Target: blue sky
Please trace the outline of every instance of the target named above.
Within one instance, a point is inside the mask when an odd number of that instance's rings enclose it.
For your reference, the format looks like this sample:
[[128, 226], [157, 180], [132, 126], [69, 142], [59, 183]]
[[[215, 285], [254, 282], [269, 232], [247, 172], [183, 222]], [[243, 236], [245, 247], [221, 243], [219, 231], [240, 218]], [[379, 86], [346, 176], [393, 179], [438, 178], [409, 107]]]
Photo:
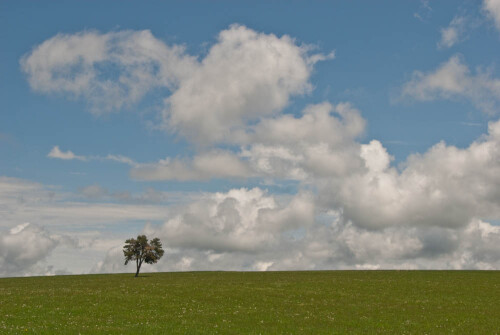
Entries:
[[[500, 50], [500, 4], [496, 0], [452, 2], [417, 1], [255, 2], [75, 2], [0, 2], [1, 47], [0, 52], [0, 175], [3, 179], [0, 207], [8, 214], [0, 224], [1, 231], [10, 232], [0, 246], [4, 275], [102, 271], [120, 271], [120, 240], [143, 231], [162, 236], [171, 257], [157, 268], [161, 270], [231, 269], [408, 268], [498, 268], [498, 248], [473, 254], [471, 245], [493, 243], [499, 239], [498, 153], [496, 132], [500, 99], [498, 57]], [[11, 241], [31, 233], [40, 235], [47, 253], [27, 260], [8, 252]], [[439, 234], [449, 249], [438, 251], [427, 236]], [[85, 259], [73, 267], [63, 255]], [[471, 230], [489, 241], [473, 241]], [[398, 241], [397, 246], [384, 244], [389, 236]], [[93, 215], [83, 216], [80, 208], [87, 208]], [[459, 257], [472, 253], [471, 259], [460, 262]], [[368, 248], [364, 239], [371, 234], [372, 245]], [[296, 258], [288, 259], [289, 249], [296, 251]], [[326, 221], [330, 225], [327, 233], [322, 231]]]

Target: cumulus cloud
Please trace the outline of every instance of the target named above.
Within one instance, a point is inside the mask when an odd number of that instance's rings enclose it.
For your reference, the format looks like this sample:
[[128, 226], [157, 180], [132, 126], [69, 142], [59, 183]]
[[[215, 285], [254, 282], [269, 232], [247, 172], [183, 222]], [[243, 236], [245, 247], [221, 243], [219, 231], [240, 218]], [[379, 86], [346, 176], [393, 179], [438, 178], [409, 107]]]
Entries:
[[59, 146], [54, 146], [51, 150], [47, 155], [47, 157], [65, 160], [72, 160], [74, 159], [84, 161], [88, 159], [84, 156], [75, 155], [73, 152], [69, 150], [65, 152], [60, 150]]
[[[264, 193], [249, 195], [253, 190], [233, 190], [220, 196], [215, 203], [204, 202], [195, 204], [199, 208], [186, 207], [177, 217], [178, 222], [166, 222], [161, 228], [150, 226], [145, 227], [144, 232], [152, 236], [160, 236], [166, 247], [166, 256], [154, 267], [145, 271], [235, 270], [267, 271], [272, 270], [371, 269], [497, 269], [500, 265], [500, 227], [475, 219], [462, 228], [432, 227], [388, 227], [381, 230], [368, 230], [341, 219], [341, 212], [316, 213], [314, 221], [310, 220], [309, 208], [300, 212], [304, 214], [297, 226], [281, 227], [279, 219], [266, 221], [275, 232], [271, 236], [267, 227], [259, 226], [259, 214], [254, 214], [248, 222], [253, 224], [241, 227], [249, 236], [235, 234], [239, 230], [224, 220], [242, 211], [256, 212], [245, 202], [235, 198], [228, 207], [226, 202], [230, 193], [239, 193], [253, 199], [257, 208], [267, 208], [272, 202], [265, 204], [257, 199], [271, 197]], [[94, 272], [122, 272], [128, 270], [123, 266], [121, 251], [117, 248], [109, 251], [105, 259], [96, 265]], [[272, 209], [276, 213], [282, 213], [292, 208], [291, 203], [286, 203]], [[213, 209], [207, 213], [206, 223], [199, 220], [199, 214], [206, 209], [207, 205]], [[220, 238], [225, 235], [221, 230], [227, 228], [228, 239]], [[235, 222], [241, 223], [244, 218], [238, 218]], [[208, 235], [206, 239], [199, 236], [204, 233]], [[183, 234], [179, 242], [179, 229]]]
[[477, 70], [476, 74], [472, 74], [469, 68], [463, 62], [460, 56], [453, 56], [446, 62], [440, 65], [435, 71], [426, 73], [415, 71], [411, 80], [403, 85], [402, 97], [411, 97], [417, 100], [426, 101], [441, 99], [464, 98], [470, 101], [479, 109], [488, 114], [496, 114], [500, 100], [500, 80], [492, 77], [491, 73]]
[[[259, 188], [243, 189], [233, 189], [226, 193], [217, 193], [207, 194], [202, 198], [178, 209], [174, 215], [160, 226], [146, 225], [143, 232], [150, 236], [158, 236], [164, 243], [166, 255], [152, 271], [170, 270], [183, 271], [206, 269], [261, 270], [269, 269], [273, 263], [259, 260], [268, 256], [273, 250], [282, 253], [288, 242], [296, 239], [295, 235], [301, 235], [301, 229], [314, 223], [314, 207], [312, 195], [305, 192], [298, 194], [290, 200], [281, 201]], [[93, 272], [120, 272], [127, 271], [123, 265], [121, 249], [116, 248], [109, 251], [104, 260], [95, 265]]]
[[247, 158], [252, 167], [259, 175], [273, 177], [300, 180], [309, 180], [318, 178], [342, 176], [349, 171], [357, 169], [361, 167], [362, 162], [359, 158], [359, 145], [355, 140], [363, 134], [365, 127], [365, 121], [357, 110], [347, 103], [342, 103], [335, 105], [327, 103], [307, 106], [299, 117], [288, 115], [282, 115], [272, 119], [264, 119], [254, 127], [252, 132], [247, 134], [250, 145], [244, 146], [241, 152], [241, 156]]
[[453, 18], [448, 27], [440, 29], [441, 34], [441, 38], [438, 44], [438, 48], [449, 48], [458, 43], [462, 41], [466, 32], [467, 24], [467, 18], [463, 16], [457, 16]]
[[10, 276], [34, 274], [47, 274], [48, 270], [42, 265], [36, 266], [40, 261], [44, 260], [59, 243], [58, 239], [50, 234], [44, 229], [34, 224], [24, 223], [11, 228], [8, 232], [3, 232], [0, 236], [0, 276]]
[[176, 129], [187, 138], [199, 143], [225, 141], [236, 130], [244, 126], [245, 121], [257, 119], [262, 116], [271, 115], [283, 109], [288, 103], [291, 96], [306, 93], [312, 89], [309, 80], [314, 62], [333, 57], [333, 53], [329, 56], [319, 55], [307, 55], [311, 47], [297, 45], [293, 39], [286, 35], [279, 37], [272, 34], [259, 33], [240, 25], [234, 25], [219, 34], [217, 41], [210, 49], [207, 55], [198, 65], [192, 76], [181, 82], [178, 89], [166, 99], [167, 107], [164, 113], [164, 117], [169, 127]]
[[138, 102], [150, 91], [163, 88], [169, 91], [171, 95], [165, 94], [165, 108], [163, 112], [164, 127], [179, 134], [200, 145], [228, 140], [233, 131], [243, 126], [245, 121], [252, 120], [275, 113], [286, 107], [291, 97], [309, 92], [312, 88], [309, 81], [315, 62], [333, 58], [334, 54], [311, 54], [312, 47], [308, 45], [298, 45], [294, 39], [286, 35], [279, 37], [272, 34], [259, 33], [242, 25], [234, 25], [220, 32], [215, 43], [201, 61], [185, 53], [184, 47], [177, 45], [170, 46], [153, 36], [150, 31], [124, 31], [105, 33], [87, 31], [74, 34], [59, 34], [38, 45], [21, 59], [21, 65], [33, 90], [43, 93], [66, 93], [72, 96], [85, 99], [95, 113], [114, 111]]
[[[500, 121], [489, 122], [488, 133], [465, 148], [459, 148], [440, 142], [424, 153], [412, 155], [398, 167], [391, 165], [392, 158], [381, 142], [374, 140], [362, 145], [357, 139], [364, 131], [364, 121], [357, 110], [346, 104], [333, 105], [326, 103], [307, 107], [300, 116], [283, 115], [264, 119], [248, 129], [239, 139], [246, 151], [261, 150], [260, 157], [268, 157], [257, 165], [257, 152], [244, 156], [244, 150], [232, 155], [246, 162], [253, 173], [259, 176], [290, 177], [296, 167], [302, 172], [294, 176], [310, 187], [310, 192], [300, 191], [292, 197], [278, 197], [260, 189], [234, 189], [224, 193], [203, 194], [198, 200], [174, 208], [154, 206], [126, 206], [115, 204], [96, 204], [60, 203], [60, 194], [45, 189], [40, 185], [13, 179], [1, 179], [0, 198], [5, 213], [4, 222], [32, 221], [31, 213], [45, 222], [116, 222], [120, 220], [165, 220], [162, 225], [146, 225], [144, 233], [161, 237], [167, 248], [166, 259], [150, 270], [274, 270], [297, 269], [400, 268], [498, 269], [500, 229], [487, 221], [500, 219]], [[125, 271], [119, 248], [114, 248], [92, 269], [96, 272]], [[115, 195], [97, 186], [86, 190], [90, 197], [97, 193], [101, 200]], [[340, 157], [349, 168], [338, 168]], [[272, 134], [264, 137], [261, 129], [272, 130]], [[318, 162], [313, 159], [310, 150], [316, 150]], [[194, 172], [194, 159], [186, 165]], [[207, 169], [206, 176], [216, 174]], [[285, 122], [274, 122], [282, 117]], [[48, 199], [49, 193], [53, 199], [51, 204]]]
[[[239, 188], [223, 192], [202, 194], [177, 206], [146, 205], [141, 202], [163, 203], [168, 195], [150, 188], [141, 194], [110, 191], [96, 184], [81, 189], [79, 196], [101, 202], [84, 203], [46, 186], [10, 178], [0, 178], [0, 208], [3, 226], [12, 227], [21, 222], [36, 222], [42, 225], [101, 225], [135, 221], [155, 221], [145, 225], [144, 233], [160, 237], [166, 246], [166, 257], [152, 270], [257, 270], [374, 268], [499, 268], [500, 228], [487, 221], [500, 219], [500, 121], [491, 122], [486, 134], [466, 148], [459, 148], [440, 142], [424, 153], [412, 155], [398, 167], [392, 165], [393, 158], [381, 142], [375, 139], [361, 143], [366, 124], [360, 112], [348, 103], [333, 104], [326, 102], [308, 106], [298, 115], [281, 113], [294, 96], [310, 93], [314, 63], [334, 56], [312, 53], [312, 47], [298, 44], [292, 37], [260, 33], [240, 25], [234, 25], [221, 32], [204, 57], [197, 58], [187, 55], [182, 47], [166, 45], [147, 32], [85, 32], [72, 35], [58, 35], [36, 47], [20, 61], [32, 88], [43, 93], [67, 93], [86, 99], [94, 112], [113, 111], [137, 102], [153, 89], [166, 88], [162, 117], [163, 127], [198, 145], [192, 157], [169, 157], [154, 163], [138, 163], [124, 155], [79, 156], [55, 146], [47, 156], [60, 159], [109, 160], [131, 165], [131, 178], [139, 180], [207, 180], [213, 178], [248, 178], [298, 181], [298, 194], [287, 196], [272, 195], [260, 188]], [[488, 114], [494, 112], [500, 99], [499, 81], [488, 72], [470, 70], [457, 55], [429, 73], [416, 72], [403, 89], [403, 96], [424, 100], [465, 98]], [[105, 244], [109, 253], [91, 270], [95, 272], [126, 272], [117, 239]], [[462, 38], [461, 32], [447, 32], [442, 46], [451, 46]], [[449, 26], [456, 30], [461, 24], [458, 19]], [[10, 235], [22, 232], [25, 226], [12, 230]], [[54, 237], [41, 232], [49, 240]]]
[[483, 7], [486, 12], [488, 16], [492, 18], [498, 30], [500, 30], [500, 1], [498, 0], [484, 0], [483, 3]]
[[15, 226], [8, 230], [2, 230], [0, 237], [0, 277], [47, 275], [75, 274], [90, 273], [98, 261], [104, 259], [107, 253], [115, 248], [120, 248], [129, 234], [119, 234], [94, 230], [80, 230], [72, 231], [65, 228], [62, 233], [54, 233], [41, 226], [30, 223], [23, 223]]
[[[499, 254], [500, 249], [493, 241], [498, 241], [500, 228], [479, 220], [473, 220], [464, 227], [457, 229], [452, 229], [441, 227], [391, 227], [376, 231], [363, 229], [350, 224], [334, 224], [322, 230], [324, 234], [329, 234], [328, 242], [333, 246], [325, 253], [324, 244], [326, 239], [316, 235], [317, 241], [314, 248], [308, 248], [305, 250], [313, 250], [324, 251], [313, 256], [315, 261], [324, 264], [326, 253], [331, 257], [337, 268], [380, 269], [483, 269], [499, 268], [499, 260], [491, 258]], [[481, 245], [485, 247], [482, 252], [477, 249]]]
[[86, 31], [73, 34], [59, 34], [43, 42], [23, 57], [20, 62], [22, 70], [27, 74], [31, 89], [41, 93], [64, 93], [79, 98], [84, 98], [89, 104], [92, 112], [99, 113], [118, 110], [137, 102], [154, 88], [164, 87], [168, 89], [176, 86], [179, 80], [190, 73], [194, 65], [195, 59], [185, 54], [182, 46], [169, 46], [154, 37], [148, 29], [143, 31], [125, 31], [111, 32], [103, 34], [96, 31]]
[[366, 123], [358, 110], [348, 103], [341, 103], [334, 105], [328, 102], [317, 104], [309, 105], [302, 111], [302, 115], [298, 117], [288, 114], [283, 114], [273, 118], [264, 118], [255, 126], [251, 130], [247, 136], [246, 141], [250, 143], [257, 142], [268, 145], [285, 145], [311, 144], [324, 143], [334, 145], [343, 144], [361, 135], [365, 128]]
[[[0, 196], [5, 215], [2, 220], [31, 221], [30, 213], [44, 220], [55, 222], [66, 220], [109, 222], [124, 219], [139, 220], [143, 219], [166, 220], [161, 226], [147, 225], [144, 232], [162, 237], [168, 247], [167, 260], [158, 266], [158, 270], [222, 269], [255, 270], [345, 268], [466, 268], [489, 269], [498, 267], [499, 228], [487, 222], [500, 219], [500, 121], [489, 122], [488, 133], [465, 148], [459, 148], [440, 142], [424, 153], [412, 155], [397, 168], [391, 165], [392, 158], [380, 141], [373, 140], [365, 144], [357, 143], [356, 138], [364, 130], [364, 123], [356, 110], [346, 104], [336, 105], [321, 104], [307, 107], [301, 116], [281, 116], [258, 123], [244, 135], [251, 139], [263, 127], [274, 130], [272, 136], [262, 137], [260, 146], [279, 147], [296, 151], [269, 154], [268, 166], [273, 176], [280, 176], [274, 158], [279, 156], [284, 161], [293, 162], [312, 178], [306, 181], [313, 187], [310, 192], [301, 191], [291, 198], [278, 198], [259, 188], [230, 190], [226, 193], [204, 194], [200, 199], [176, 208], [165, 208], [161, 213], [159, 207], [100, 204], [81, 206], [77, 203], [60, 203], [59, 195], [36, 184], [7, 178], [1, 179]], [[337, 169], [334, 164], [325, 164], [325, 173], [308, 165], [307, 152], [319, 144], [337, 155], [339, 148], [353, 146], [346, 153], [346, 161], [355, 162], [354, 168]], [[116, 265], [120, 253], [110, 253], [93, 271], [122, 271], [123, 267]], [[92, 187], [86, 190], [90, 195], [104, 194], [104, 198], [114, 196], [98, 187]], [[304, 128], [291, 139], [284, 135], [289, 127]], [[308, 126], [319, 129], [315, 138], [301, 134], [308, 132]], [[272, 123], [280, 117], [286, 118], [288, 122]], [[263, 171], [252, 167], [251, 159], [247, 159], [254, 172]], [[325, 123], [330, 128], [321, 131]], [[345, 134], [337, 138], [334, 133]]]
[[[124, 273], [131, 270], [125, 266], [123, 260], [123, 251], [122, 246], [115, 246], [107, 251], [103, 259], [94, 264], [90, 270], [90, 273]], [[147, 272], [145, 271], [152, 270], [147, 268], [147, 263], [142, 272]], [[154, 272], [157, 269], [153, 269]]]
[[259, 188], [249, 189], [234, 189], [226, 193], [216, 193], [189, 205], [177, 215], [165, 222], [158, 233], [165, 238], [170, 247], [178, 247], [208, 251], [223, 252], [239, 251], [256, 252], [261, 248], [278, 242], [283, 233], [311, 224], [314, 219], [314, 207], [310, 194], [299, 194], [286, 206], [280, 206], [274, 197], [268, 195]]
[[500, 121], [489, 123], [489, 134], [474, 142], [467, 148], [462, 149], [440, 142], [423, 154], [412, 154], [403, 165], [401, 171], [389, 165], [391, 158], [381, 143], [375, 140], [362, 146], [361, 155], [365, 162], [366, 170], [320, 185], [320, 199], [328, 202], [325, 206], [329, 208], [341, 208], [344, 220], [351, 221], [354, 225], [370, 229], [378, 229], [390, 226], [403, 226], [412, 227], [435, 226], [456, 228], [465, 226], [475, 218], [498, 219], [500, 215], [500, 132]]
[[[116, 246], [121, 246], [130, 232], [120, 232], [124, 226], [131, 227], [135, 226], [140, 227], [148, 222], [162, 222], [170, 216], [171, 209], [165, 204], [181, 203], [195, 199], [197, 197], [179, 193], [167, 193], [148, 188], [139, 193], [123, 192], [111, 192], [96, 184], [81, 189], [79, 195], [61, 191], [58, 187], [44, 185], [17, 178], [0, 177], [0, 276], [48, 275], [74, 273], [88, 273], [96, 262], [104, 257], [107, 251]], [[94, 201], [90, 202], [75, 201], [80, 200], [82, 196]], [[20, 224], [20, 222], [32, 222]]]
[[326, 102], [307, 106], [298, 117], [285, 114], [270, 118], [262, 118], [258, 123], [235, 136], [235, 143], [241, 144], [238, 151], [213, 150], [200, 153], [191, 158], [165, 159], [155, 163], [137, 164], [131, 171], [131, 177], [140, 180], [207, 180], [213, 178], [234, 178], [267, 177], [300, 180], [322, 177], [344, 175], [347, 171], [361, 167], [362, 163], [358, 153], [360, 146], [355, 140], [364, 133], [365, 121], [361, 116], [360, 112], [348, 103], [342, 103], [335, 105]]
[[[398, 169], [391, 165], [392, 158], [380, 142], [374, 139], [353, 152], [362, 161], [363, 167], [347, 171], [337, 178], [316, 179], [315, 192], [300, 192], [293, 197], [278, 198], [259, 188], [249, 189], [233, 189], [226, 193], [206, 194], [203, 198], [177, 209], [162, 226], [147, 225], [142, 232], [162, 238], [167, 248], [166, 257], [151, 271], [228, 270], [358, 269], [497, 269], [500, 265], [500, 228], [486, 221], [500, 219], [500, 150], [500, 121], [489, 123], [489, 132], [466, 148], [460, 149], [440, 142], [425, 153], [412, 155]], [[123, 271], [119, 251], [109, 252], [104, 261], [99, 263], [95, 271]]]
[[[302, 191], [292, 196], [277, 196], [260, 189], [235, 189], [225, 192], [204, 194], [198, 199], [165, 211], [163, 224], [146, 224], [142, 233], [161, 238], [166, 248], [166, 257], [147, 271], [230, 270], [260, 270], [383, 268], [430, 269], [438, 268], [461, 269], [494, 269], [500, 267], [500, 228], [480, 218], [496, 220], [500, 217], [498, 189], [500, 122], [490, 124], [489, 134], [463, 150], [441, 144], [421, 155], [414, 156], [405, 163], [406, 168], [399, 172], [390, 166], [391, 157], [377, 140], [363, 145], [359, 154], [366, 167], [336, 180], [346, 183], [318, 185], [318, 193]], [[131, 270], [123, 266], [122, 239], [108, 238], [98, 233], [74, 231], [69, 242], [35, 225], [16, 225], [0, 238], [2, 268], [8, 263], [4, 275], [55, 274], [52, 265], [63, 266], [70, 256], [73, 260], [70, 269], [75, 272], [122, 272]], [[16, 212], [20, 194], [28, 194], [22, 201], [29, 206], [15, 216], [18, 222], [26, 212], [33, 212], [38, 219], [55, 227], [65, 221], [65, 231], [72, 231], [67, 224], [71, 217], [85, 227], [94, 222], [110, 222], [106, 213], [89, 203], [78, 212], [73, 203], [58, 210], [56, 204], [40, 202], [45, 194], [40, 185], [13, 179], [3, 180], [0, 200], [2, 212], [8, 214], [2, 218], [2, 225], [9, 223], [9, 212]], [[117, 206], [114, 220], [139, 220], [146, 218], [154, 207], [143, 206], [144, 211], [130, 217], [130, 208]], [[11, 251], [18, 240], [28, 240], [32, 237], [38, 239], [31, 243], [39, 252], [35, 257], [33, 252], [21, 257], [21, 250]], [[32, 202], [37, 201], [39, 206], [49, 208], [43, 213]], [[89, 261], [93, 259], [100, 259], [91, 270]], [[83, 215], [87, 212], [95, 213], [95, 218]], [[400, 203], [392, 198], [396, 195], [401, 198]], [[391, 185], [384, 188], [381, 183]]]

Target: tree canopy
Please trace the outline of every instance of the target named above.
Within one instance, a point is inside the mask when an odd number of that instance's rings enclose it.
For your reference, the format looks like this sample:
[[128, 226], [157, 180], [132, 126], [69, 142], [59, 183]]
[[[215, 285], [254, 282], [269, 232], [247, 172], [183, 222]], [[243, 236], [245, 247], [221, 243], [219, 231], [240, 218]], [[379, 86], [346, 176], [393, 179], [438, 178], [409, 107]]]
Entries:
[[137, 277], [139, 273], [142, 263], [152, 264], [157, 263], [159, 259], [163, 256], [164, 252], [162, 248], [162, 244], [159, 238], [153, 238], [148, 244], [148, 238], [144, 235], [138, 235], [136, 239], [132, 238], [126, 240], [123, 248], [123, 252], [125, 257], [125, 266], [131, 261], [135, 261], [137, 269], [136, 272], [135, 277]]

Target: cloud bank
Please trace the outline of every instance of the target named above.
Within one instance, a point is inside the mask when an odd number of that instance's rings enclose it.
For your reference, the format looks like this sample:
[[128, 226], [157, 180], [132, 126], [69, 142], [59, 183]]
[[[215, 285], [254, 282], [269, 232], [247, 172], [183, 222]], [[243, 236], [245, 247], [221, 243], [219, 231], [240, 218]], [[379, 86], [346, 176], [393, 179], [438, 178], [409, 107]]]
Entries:
[[[261, 188], [240, 188], [222, 192], [201, 194], [197, 200], [184, 199], [183, 205], [167, 206], [112, 204], [81, 204], [67, 201], [64, 194], [36, 184], [16, 179], [2, 179], [0, 199], [6, 220], [2, 224], [12, 227], [1, 244], [3, 264], [8, 264], [9, 273], [35, 273], [34, 266], [42, 261], [49, 265], [50, 252], [57, 251], [59, 240], [47, 232], [61, 224], [109, 224], [139, 220], [163, 221], [163, 224], [145, 224], [144, 232], [161, 238], [167, 248], [166, 258], [153, 270], [250, 270], [404, 268], [409, 269], [497, 269], [500, 265], [500, 227], [487, 221], [500, 219], [500, 121], [489, 123], [488, 132], [463, 150], [440, 142], [424, 153], [412, 155], [398, 168], [391, 166], [391, 157], [380, 141], [373, 140], [366, 144], [359, 144], [346, 157], [355, 162], [356, 168], [334, 171], [327, 175], [314, 169], [306, 170], [310, 177], [302, 181], [298, 194], [278, 197]], [[33, 258], [18, 255], [12, 250], [25, 226], [15, 223], [37, 220], [48, 230], [29, 225], [38, 240], [32, 243], [45, 251]], [[118, 272], [128, 270], [122, 266], [121, 244], [116, 238], [101, 236], [102, 243], [108, 246], [108, 255], [91, 269], [95, 272]], [[80, 191], [87, 197], [105, 199], [114, 196], [100, 186], [92, 185]]]
[[[225, 193], [212, 194], [182, 209], [173, 217], [160, 226], [145, 226], [144, 233], [153, 236], [159, 236], [167, 247], [165, 258], [151, 271], [228, 270], [241, 270], [354, 269], [494, 269], [499, 267], [500, 248], [498, 242], [500, 238], [500, 228], [475, 218], [462, 227], [414, 226], [400, 225], [373, 230], [364, 228], [344, 219], [341, 212], [322, 212], [314, 203], [310, 193], [301, 193], [283, 203], [260, 189], [236, 189]], [[109, 251], [105, 259], [93, 270], [97, 272], [119, 272], [128, 270], [120, 264], [122, 257], [119, 247]]]
[[[47, 157], [68, 160], [110, 160], [131, 165], [130, 178], [145, 181], [204, 181], [212, 179], [255, 180], [259, 187], [240, 187], [221, 192], [199, 194], [174, 205], [166, 204], [167, 194], [150, 189], [141, 195], [111, 192], [97, 184], [89, 185], [70, 196], [42, 185], [12, 178], [0, 178], [0, 205], [4, 215], [2, 225], [11, 229], [1, 247], [3, 260], [15, 274], [28, 271], [59, 247], [56, 238], [46, 232], [59, 226], [98, 225], [107, 227], [123, 222], [142, 222], [145, 234], [159, 236], [167, 248], [166, 256], [155, 270], [246, 270], [414, 268], [491, 269], [500, 267], [500, 228], [494, 223], [500, 216], [500, 121], [489, 122], [488, 132], [464, 149], [439, 142], [423, 153], [411, 155], [397, 167], [392, 164], [393, 157], [378, 139], [363, 141], [367, 122], [350, 102], [309, 104], [295, 114], [287, 113], [286, 107], [297, 97], [309, 93], [314, 88], [310, 81], [316, 62], [334, 58], [333, 54], [313, 54], [313, 46], [298, 43], [292, 37], [261, 33], [240, 25], [233, 25], [221, 32], [202, 58], [188, 55], [183, 46], [166, 44], [147, 31], [128, 31], [101, 33], [93, 31], [57, 35], [37, 46], [20, 60], [33, 91], [50, 94], [63, 94], [86, 101], [94, 114], [118, 111], [138, 103], [151, 93], [161, 91], [160, 127], [181, 136], [194, 145], [195, 152], [192, 156], [166, 157], [154, 162], [139, 163], [122, 155], [82, 156], [53, 147]], [[454, 56], [433, 71], [416, 73], [402, 88], [402, 95], [420, 101], [443, 99], [464, 99], [490, 115], [496, 114], [500, 100], [500, 81], [486, 71], [471, 71], [460, 56]], [[121, 248], [115, 236], [108, 236], [106, 256], [91, 269], [95, 272], [123, 272]], [[37, 229], [38, 243], [45, 252], [24, 261], [11, 250], [17, 238], [26, 228], [25, 235]], [[297, 193], [290, 195], [272, 194], [264, 188], [264, 180], [296, 182]], [[442, 47], [450, 47], [462, 39], [461, 21], [457, 18], [442, 33]], [[32, 221], [34, 225], [18, 226]]]
[[59, 243], [58, 238], [50, 235], [46, 230], [36, 225], [28, 223], [24, 223], [11, 228], [8, 232], [0, 235], [0, 276], [17, 276], [43, 273], [44, 274], [50, 274], [50, 269], [38, 263], [46, 258]]

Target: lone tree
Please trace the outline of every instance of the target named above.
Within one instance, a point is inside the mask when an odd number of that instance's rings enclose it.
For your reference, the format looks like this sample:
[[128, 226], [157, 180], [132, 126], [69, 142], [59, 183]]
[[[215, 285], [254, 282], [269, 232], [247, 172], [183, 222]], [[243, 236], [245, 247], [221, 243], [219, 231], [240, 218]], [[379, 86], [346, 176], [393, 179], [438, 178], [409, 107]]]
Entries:
[[154, 264], [163, 256], [164, 252], [162, 248], [162, 244], [159, 238], [154, 238], [148, 244], [148, 238], [144, 235], [138, 235], [137, 239], [131, 238], [126, 240], [123, 248], [123, 252], [125, 257], [125, 266], [131, 261], [135, 260], [137, 268], [136, 272], [135, 277], [139, 277], [138, 276], [141, 266], [144, 262], [148, 264]]

